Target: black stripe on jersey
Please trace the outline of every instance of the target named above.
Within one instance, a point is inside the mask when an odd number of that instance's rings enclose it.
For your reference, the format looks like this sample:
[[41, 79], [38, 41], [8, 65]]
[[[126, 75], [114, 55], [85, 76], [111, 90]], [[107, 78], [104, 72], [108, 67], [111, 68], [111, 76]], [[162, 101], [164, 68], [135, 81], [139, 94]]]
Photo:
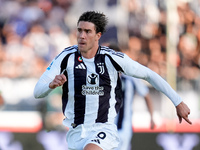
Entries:
[[115, 98], [117, 102], [115, 105], [116, 112], [118, 113], [120, 109], [120, 106], [121, 108], [123, 101], [122, 103], [123, 98], [122, 87], [121, 80], [119, 76], [119, 75], [118, 73], [117, 87], [116, 85], [115, 91], [116, 95]]
[[120, 56], [118, 57], [124, 58], [124, 54], [120, 52], [114, 52], [111, 54], [115, 55]]
[[118, 56], [122, 58], [124, 58], [124, 53], [115, 51], [116, 50], [111, 49], [108, 47], [103, 46], [102, 45], [101, 50], [104, 50], [110, 53], [110, 52], [114, 55]]
[[124, 72], [122, 68], [120, 68], [122, 67], [117, 64], [119, 63], [116, 63], [110, 55], [106, 54], [104, 55], [108, 56], [111, 61], [111, 62], [117, 71], [119, 71]]
[[[78, 57], [81, 57], [80, 52], [79, 54], [78, 51], [75, 54], [75, 58], [74, 63], [75, 61], [74, 67], [74, 93], [75, 91], [74, 99], [75, 97], [74, 110], [75, 114], [74, 123], [76, 125], [83, 124], [84, 122], [85, 110], [86, 102], [86, 98], [82, 93], [82, 85], [86, 85], [86, 77], [87, 73], [86, 69], [77, 69], [75, 67], [79, 65], [81, 63], [85, 65], [83, 62], [79, 62], [78, 59]], [[86, 68], [86, 66], [84, 67]]]
[[[63, 88], [62, 101], [62, 109], [63, 113], [64, 113], [68, 100], [68, 90], [69, 92], [68, 87], [68, 83], [69, 82], [65, 82], [63, 85], [62, 90]], [[61, 67], [60, 65], [61, 68], [60, 71], [61, 69], [60, 74], [65, 68], [66, 70], [68, 60], [70, 55], [71, 54], [69, 54], [65, 56], [61, 63]], [[66, 72], [64, 72], [65, 77], [66, 75], [67, 81], [68, 81], [68, 77]]]
[[[96, 71], [99, 75], [99, 85], [100, 87], [104, 87], [103, 91], [104, 93], [104, 94], [102, 97], [100, 94], [99, 99], [99, 104], [98, 113], [97, 117], [96, 122], [99, 122], [104, 123], [108, 121], [108, 111], [110, 107], [109, 100], [111, 96], [110, 97], [111, 87], [111, 82], [108, 72], [107, 67], [105, 65], [105, 55], [99, 54], [98, 53], [95, 57], [95, 63]], [[103, 63], [104, 61], [103, 66], [105, 70], [106, 71], [102, 74], [100, 73], [101, 71], [101, 69], [96, 65], [100, 63], [102, 64], [102, 61]]]
[[[124, 96], [125, 92], [124, 94], [125, 90], [122, 90], [122, 98], [121, 107], [119, 109], [119, 113], [117, 123], [117, 128], [120, 129], [122, 128], [122, 124], [124, 116], [124, 104], [125, 106]], [[125, 83], [125, 78], [122, 77], [121, 79], [122, 83]]]

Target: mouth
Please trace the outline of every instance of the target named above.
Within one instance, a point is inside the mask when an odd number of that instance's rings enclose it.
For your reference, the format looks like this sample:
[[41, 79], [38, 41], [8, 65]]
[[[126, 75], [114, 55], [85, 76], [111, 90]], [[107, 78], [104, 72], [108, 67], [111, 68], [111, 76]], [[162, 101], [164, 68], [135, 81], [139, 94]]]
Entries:
[[87, 44], [84, 42], [79, 42], [78, 44], [79, 46], [83, 46]]

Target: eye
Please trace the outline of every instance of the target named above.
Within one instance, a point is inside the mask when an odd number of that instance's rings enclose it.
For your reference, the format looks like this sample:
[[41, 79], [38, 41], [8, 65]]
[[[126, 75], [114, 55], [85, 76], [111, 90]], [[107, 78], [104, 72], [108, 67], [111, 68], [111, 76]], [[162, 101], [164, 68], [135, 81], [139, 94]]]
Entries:
[[78, 32], [82, 32], [82, 29], [78, 28], [78, 30], [77, 28]]
[[86, 33], [91, 33], [91, 30], [86, 30]]

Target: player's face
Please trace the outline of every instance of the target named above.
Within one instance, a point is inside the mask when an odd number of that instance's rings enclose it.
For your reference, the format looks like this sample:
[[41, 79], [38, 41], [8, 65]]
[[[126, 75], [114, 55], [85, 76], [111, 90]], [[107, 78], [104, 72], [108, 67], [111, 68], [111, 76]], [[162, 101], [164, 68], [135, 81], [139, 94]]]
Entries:
[[100, 38], [101, 34], [100, 32], [98, 33], [96, 33], [95, 26], [94, 24], [90, 22], [80, 21], [77, 28], [77, 39], [79, 51], [83, 54], [84, 53], [92, 53], [92, 52], [96, 54], [96, 52], [98, 48], [98, 42]]

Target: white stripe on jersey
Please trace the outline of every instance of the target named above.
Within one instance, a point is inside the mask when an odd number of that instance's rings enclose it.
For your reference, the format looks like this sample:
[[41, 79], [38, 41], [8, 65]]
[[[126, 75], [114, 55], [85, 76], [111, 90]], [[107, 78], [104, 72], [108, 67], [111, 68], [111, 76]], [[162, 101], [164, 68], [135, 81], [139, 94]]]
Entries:
[[115, 118], [115, 117], [117, 114], [115, 108], [116, 101], [115, 96], [115, 91], [114, 91], [117, 84], [116, 80], [117, 80], [118, 75], [116, 71], [114, 72], [110, 70], [115, 70], [115, 69], [110, 61], [111, 60], [107, 57], [104, 59], [106, 59], [105, 62], [107, 62], [108, 71], [111, 81], [111, 87], [112, 87], [111, 91], [111, 95], [110, 102], [109, 100], [110, 106], [108, 116], [108, 122], [114, 122]]
[[[71, 93], [68, 93], [68, 101], [67, 105], [65, 109], [65, 113], [64, 111], [65, 116], [67, 116], [67, 119], [71, 119], [70, 120], [74, 118], [74, 95], [73, 97], [74, 93], [74, 81], [73, 83], [74, 78], [74, 74], [73, 73], [68, 75], [72, 80], [68, 80], [67, 83], [68, 81], [68, 85], [69, 89], [73, 89], [68, 91]], [[74, 68], [74, 64], [72, 63], [68, 63], [67, 66], [68, 68], [72, 68], [72, 69]], [[69, 62], [73, 62], [74, 60], [74, 55], [70, 55], [69, 60]], [[66, 125], [69, 126], [71, 126], [71, 124]]]
[[[87, 124], [94, 124], [97, 117], [98, 111], [97, 112], [99, 105], [99, 95], [86, 95], [86, 103], [85, 114], [86, 114], [84, 119], [84, 123]], [[94, 58], [90, 59], [82, 58], [87, 68], [87, 76], [88, 76], [93, 73], [96, 73], [97, 74], [95, 69]], [[87, 82], [86, 81], [86, 86], [89, 87], [94, 87], [94, 88], [99, 86], [99, 79], [98, 82], [94, 85], [92, 85]]]

